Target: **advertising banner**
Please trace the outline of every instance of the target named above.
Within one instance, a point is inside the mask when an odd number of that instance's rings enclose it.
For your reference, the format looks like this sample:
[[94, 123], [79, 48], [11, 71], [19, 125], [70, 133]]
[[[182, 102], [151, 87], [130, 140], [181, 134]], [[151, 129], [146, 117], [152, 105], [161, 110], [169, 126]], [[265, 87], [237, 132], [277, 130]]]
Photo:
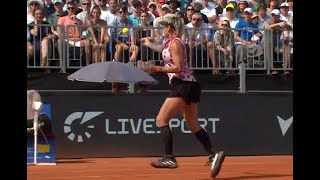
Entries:
[[[51, 113], [51, 109], [50, 104], [44, 104], [42, 111], [40, 113], [38, 122], [38, 126], [37, 147], [37, 163], [55, 163], [56, 161], [55, 146], [54, 138], [52, 130]], [[34, 163], [34, 138], [33, 119], [27, 121], [27, 163]]]
[[[100, 157], [154, 156], [161, 156], [163, 152], [159, 128], [155, 124], [157, 114], [167, 94], [132, 95], [90, 94], [71, 93], [47, 94], [43, 93], [42, 98], [51, 105], [53, 131], [55, 135], [56, 155], [59, 158]], [[281, 155], [293, 153], [292, 143], [293, 139], [292, 125], [293, 121], [293, 101], [292, 94], [203, 94], [199, 106], [199, 121], [202, 127], [206, 129], [216, 150], [223, 150], [229, 155]], [[173, 132], [174, 152], [177, 156], [184, 156], [205, 155], [204, 149], [189, 130], [183, 115], [179, 114], [171, 120], [170, 125]]]

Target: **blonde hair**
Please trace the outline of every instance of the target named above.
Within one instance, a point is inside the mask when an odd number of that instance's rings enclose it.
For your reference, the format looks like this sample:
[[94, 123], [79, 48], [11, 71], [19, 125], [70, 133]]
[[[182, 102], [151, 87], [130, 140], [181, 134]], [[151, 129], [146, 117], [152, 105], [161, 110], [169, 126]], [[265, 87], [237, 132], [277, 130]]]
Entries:
[[164, 15], [160, 23], [161, 24], [165, 26], [169, 26], [168, 25], [173, 27], [175, 31], [174, 33], [179, 37], [181, 37], [183, 35], [184, 31], [184, 24], [182, 20], [179, 15], [171, 13], [167, 13], [169, 14]]

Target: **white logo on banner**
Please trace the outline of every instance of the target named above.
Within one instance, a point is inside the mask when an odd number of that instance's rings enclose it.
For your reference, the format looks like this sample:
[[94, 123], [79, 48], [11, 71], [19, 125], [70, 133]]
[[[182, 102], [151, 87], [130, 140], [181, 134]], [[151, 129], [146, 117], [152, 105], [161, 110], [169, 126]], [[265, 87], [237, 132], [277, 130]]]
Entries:
[[279, 116], [277, 116], [278, 121], [283, 135], [284, 136], [288, 130], [291, 125], [293, 121], [293, 117], [292, 115], [289, 119], [285, 120], [283, 119]]
[[[88, 140], [91, 136], [91, 134], [87, 131], [83, 132], [82, 134], [76, 135], [76, 132], [72, 131], [71, 126], [72, 123], [76, 120], [81, 119], [80, 125], [91, 120], [97, 116], [103, 113], [103, 112], [75, 112], [71, 114], [66, 118], [64, 128], [64, 133], [69, 134], [67, 137], [72, 141], [83, 142], [83, 138], [86, 137]], [[88, 125], [87, 128], [92, 129], [94, 128], [94, 125]]]

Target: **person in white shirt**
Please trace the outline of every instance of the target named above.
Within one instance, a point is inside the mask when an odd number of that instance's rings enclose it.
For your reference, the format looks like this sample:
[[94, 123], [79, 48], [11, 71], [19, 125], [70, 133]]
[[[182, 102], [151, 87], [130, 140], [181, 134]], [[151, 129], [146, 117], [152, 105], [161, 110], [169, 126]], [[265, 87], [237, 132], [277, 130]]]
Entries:
[[204, 7], [200, 12], [206, 15], [208, 19], [209, 23], [209, 27], [216, 27], [216, 23], [217, 17], [215, 6], [217, 4], [214, 4], [210, 2], [208, 1], [210, 0], [199, 0], [203, 3]]
[[202, 15], [199, 13], [194, 13], [192, 16], [192, 21], [185, 26], [188, 28], [185, 41], [188, 42], [190, 51], [191, 53], [191, 62], [192, 62], [191, 66], [194, 67], [206, 67], [209, 65], [205, 58], [202, 57], [206, 57], [206, 55], [202, 53], [206, 52], [205, 48], [207, 43], [209, 42], [209, 35], [208, 24], [203, 22], [202, 19]]
[[280, 7], [280, 19], [286, 22], [288, 22], [291, 16], [288, 12], [289, 12], [289, 6], [287, 2], [285, 2], [281, 4]]

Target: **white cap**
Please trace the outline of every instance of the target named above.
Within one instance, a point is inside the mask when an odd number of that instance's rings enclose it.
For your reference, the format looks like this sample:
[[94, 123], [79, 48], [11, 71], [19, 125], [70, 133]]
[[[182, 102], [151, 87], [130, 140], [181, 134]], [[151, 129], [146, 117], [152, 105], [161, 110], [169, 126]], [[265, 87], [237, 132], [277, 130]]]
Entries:
[[280, 15], [280, 11], [277, 9], [273, 9], [271, 12], [271, 14], [274, 14], [278, 16]]
[[53, 4], [57, 3], [61, 3], [62, 5], [62, 0], [53, 0]]
[[257, 16], [259, 15], [255, 12], [253, 12], [253, 14], [251, 18], [259, 17]]
[[237, 3], [237, 0], [228, 0], [227, 3], [227, 4], [231, 2], [233, 2]]
[[287, 2], [283, 2], [280, 6], [280, 8], [283, 7], [289, 7], [289, 6]]
[[174, 12], [172, 10], [168, 4], [163, 4], [161, 8], [162, 9], [166, 8], [167, 9], [171, 12]]
[[252, 14], [253, 13], [252, 8], [248, 8], [250, 7], [246, 8], [245, 7], [244, 12], [247, 12]]
[[244, 2], [248, 3], [248, 0], [239, 0], [239, 2], [237, 3]]

